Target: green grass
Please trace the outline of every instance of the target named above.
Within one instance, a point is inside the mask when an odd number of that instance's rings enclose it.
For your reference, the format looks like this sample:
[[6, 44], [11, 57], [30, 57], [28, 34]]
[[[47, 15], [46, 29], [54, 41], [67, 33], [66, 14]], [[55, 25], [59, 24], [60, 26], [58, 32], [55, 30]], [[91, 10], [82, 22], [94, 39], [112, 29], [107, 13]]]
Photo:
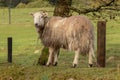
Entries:
[[[31, 80], [66, 80], [72, 78], [75, 80], [118, 80], [120, 79], [119, 68], [117, 68], [117, 65], [120, 64], [120, 36], [119, 38], [120, 32], [119, 33], [120, 29], [120, 21], [118, 20], [108, 20], [107, 24], [106, 47], [106, 68], [96, 68], [98, 67], [92, 68], [87, 68], [88, 59], [87, 58], [89, 57], [81, 56], [80, 57], [79, 64], [77, 68], [74, 69], [70, 68], [72, 61], [74, 57], [74, 53], [72, 52], [68, 52], [62, 49], [61, 50], [59, 58], [59, 63], [57, 67], [51, 67], [53, 66], [47, 67], [36, 65], [38, 59], [40, 55], [40, 51], [39, 53], [35, 53], [36, 50], [42, 51], [41, 50], [43, 46], [40, 41], [36, 41], [38, 36], [35, 30], [33, 23], [33, 19], [31, 15], [28, 14], [31, 12], [35, 12], [43, 9], [53, 11], [53, 8], [28, 8], [12, 9], [12, 24], [8, 24], [8, 9], [4, 8], [2, 9], [0, 9], [0, 80], [5, 80], [11, 78], [13, 78], [13, 80], [26, 80], [24, 79]], [[12, 37], [13, 39], [13, 63], [11, 64], [6, 63], [7, 61], [7, 39], [8, 37]], [[97, 20], [92, 20], [95, 26], [95, 34], [97, 30], [96, 28]], [[50, 16], [52, 16], [53, 12], [49, 12]]]
[[11, 78], [13, 78], [15, 80], [27, 80], [25, 79], [32, 80], [67, 80], [71, 78], [75, 80], [118, 80], [120, 79], [120, 75], [119, 71], [116, 70], [118, 69], [112, 68], [71, 68], [66, 66], [62, 67], [51, 67], [37, 66], [33, 66], [25, 67], [20, 65], [16, 65], [12, 64], [13, 65], [4, 65], [4, 68], [0, 68], [1, 69], [0, 74], [1, 74], [0, 76], [1, 80], [3, 79], [4, 80]]

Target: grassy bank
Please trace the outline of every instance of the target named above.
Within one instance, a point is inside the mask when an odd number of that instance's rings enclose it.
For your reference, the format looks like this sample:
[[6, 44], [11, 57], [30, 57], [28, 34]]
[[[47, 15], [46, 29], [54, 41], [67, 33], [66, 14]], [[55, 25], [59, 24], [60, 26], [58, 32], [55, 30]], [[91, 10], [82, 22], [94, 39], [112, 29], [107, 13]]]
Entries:
[[69, 79], [76, 80], [119, 80], [120, 78], [120, 74], [118, 70], [116, 69], [118, 68], [72, 68], [65, 66], [67, 67], [58, 66], [60, 67], [47, 67], [33, 66], [25, 67], [20, 65], [16, 65], [12, 64], [11, 66], [5, 65], [4, 65], [5, 67], [4, 68], [0, 68], [1, 69], [0, 74], [0, 79], [3, 80], [8, 80], [12, 78], [12, 80], [71, 80]]

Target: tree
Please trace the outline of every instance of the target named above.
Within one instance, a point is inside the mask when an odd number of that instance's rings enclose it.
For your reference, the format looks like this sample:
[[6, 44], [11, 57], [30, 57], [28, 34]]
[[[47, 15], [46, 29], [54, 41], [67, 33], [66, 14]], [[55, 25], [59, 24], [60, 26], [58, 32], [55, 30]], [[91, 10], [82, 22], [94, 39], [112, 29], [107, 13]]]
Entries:
[[[120, 10], [120, 8], [115, 7], [118, 6], [116, 4], [116, 2], [119, 0], [95, 0], [91, 3], [93, 4], [90, 8], [80, 9], [73, 7], [69, 7], [71, 11], [72, 10], [80, 14], [85, 14], [91, 12], [97, 12], [103, 10]], [[96, 3], [96, 4], [95, 5], [95, 3]], [[116, 5], [117, 6], [115, 6], [115, 5]], [[109, 6], [109, 7], [108, 8], [108, 6]]]
[[66, 17], [71, 15], [68, 13], [70, 13], [70, 9], [69, 6], [71, 6], [72, 2], [72, 0], [58, 0], [55, 7], [54, 12], [54, 16], [57, 16]]
[[54, 10], [54, 16], [62, 16], [63, 17], [70, 16], [69, 12], [71, 11], [71, 10], [76, 12], [80, 14], [86, 14], [90, 12], [99, 12], [103, 10], [112, 10], [119, 11], [120, 9], [120, 8], [117, 2], [119, 1], [117, 0], [92, 0], [85, 2], [87, 0], [84, 0], [84, 3], [87, 5], [91, 3], [91, 6], [90, 4], [88, 9], [88, 7], [84, 8], [78, 8], [71, 6], [72, 2], [72, 0], [58, 0]]

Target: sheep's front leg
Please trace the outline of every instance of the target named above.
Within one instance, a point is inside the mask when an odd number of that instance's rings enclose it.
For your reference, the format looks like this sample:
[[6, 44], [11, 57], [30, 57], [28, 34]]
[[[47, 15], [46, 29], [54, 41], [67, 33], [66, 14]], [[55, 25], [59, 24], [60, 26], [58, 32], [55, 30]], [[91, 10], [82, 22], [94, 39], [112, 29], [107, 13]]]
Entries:
[[50, 47], [49, 48], [49, 53], [48, 60], [46, 66], [50, 66], [48, 65], [52, 64], [52, 57], [54, 53], [54, 49]]
[[58, 57], [60, 49], [59, 51], [59, 49], [55, 51], [54, 56], [54, 61], [53, 65], [56, 66], [57, 66], [58, 62]]
[[79, 50], [76, 50], [75, 53], [74, 59], [72, 67], [75, 68], [77, 66], [79, 57]]

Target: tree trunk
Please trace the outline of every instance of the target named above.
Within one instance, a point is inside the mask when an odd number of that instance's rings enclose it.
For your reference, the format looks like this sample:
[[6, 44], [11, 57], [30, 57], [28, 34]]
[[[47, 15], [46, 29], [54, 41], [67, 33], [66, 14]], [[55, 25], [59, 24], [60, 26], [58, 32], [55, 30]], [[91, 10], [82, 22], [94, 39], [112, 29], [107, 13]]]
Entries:
[[49, 49], [46, 47], [45, 46], [42, 50], [39, 58], [37, 64], [42, 65], [46, 65], [48, 59], [49, 53]]
[[56, 6], [54, 10], [54, 16], [57, 16], [66, 17], [70, 16], [69, 12], [70, 13], [69, 5], [70, 7], [72, 3], [72, 0], [58, 0], [56, 4]]

